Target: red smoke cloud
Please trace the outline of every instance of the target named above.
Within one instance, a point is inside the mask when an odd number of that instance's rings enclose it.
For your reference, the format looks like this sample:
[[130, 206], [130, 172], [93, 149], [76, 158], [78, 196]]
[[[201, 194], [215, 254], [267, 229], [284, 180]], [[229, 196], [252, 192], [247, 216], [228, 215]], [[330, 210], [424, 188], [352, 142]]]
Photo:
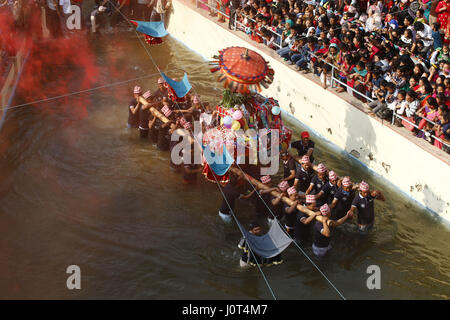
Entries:
[[[30, 4], [25, 9], [25, 27], [16, 27], [12, 15], [6, 12], [0, 13], [0, 42], [7, 50], [10, 56], [14, 56], [17, 51], [24, 45], [31, 50], [16, 91], [22, 99], [21, 103], [25, 103], [50, 98], [84, 90], [93, 87], [98, 83], [100, 72], [95, 55], [90, 47], [89, 42], [85, 33], [78, 32], [68, 38], [63, 37], [55, 39], [41, 39], [42, 31], [39, 7]], [[87, 107], [91, 102], [87, 93], [71, 96], [58, 100], [56, 104], [38, 103], [34, 105], [45, 113], [57, 113], [62, 115], [65, 120], [70, 121], [82, 119], [87, 116]]]

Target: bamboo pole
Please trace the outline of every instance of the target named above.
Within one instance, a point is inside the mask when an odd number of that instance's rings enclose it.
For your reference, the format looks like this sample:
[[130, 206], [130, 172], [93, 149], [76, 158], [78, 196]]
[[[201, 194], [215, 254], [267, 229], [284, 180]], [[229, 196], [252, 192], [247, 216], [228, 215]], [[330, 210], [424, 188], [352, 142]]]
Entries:
[[[256, 188], [261, 189], [265, 189], [265, 190], [270, 188], [259, 181], [255, 179], [241, 170], [235, 167], [231, 167], [230, 170], [232, 173], [243, 179], [248, 179]], [[309, 216], [314, 215], [315, 215], [314, 211], [311, 210], [306, 207], [301, 205], [297, 205], [297, 209], [302, 212], [308, 214]], [[285, 203], [290, 206], [292, 206], [293, 202], [290, 198], [283, 196], [281, 200]], [[278, 197], [280, 193], [276, 191], [271, 191], [271, 195], [275, 197]], [[322, 216], [316, 216], [316, 220], [322, 222]]]
[[[150, 107], [149, 110], [152, 114], [164, 123], [167, 123], [171, 121], [166, 117], [159, 111], [154, 107]], [[139, 98], [139, 102], [143, 105], [151, 105], [151, 103], [148, 103], [141, 95]], [[185, 132], [183, 131], [179, 131], [178, 134], [182, 136], [186, 135], [185, 134]], [[191, 143], [194, 141], [190, 134], [188, 138]], [[170, 126], [171, 129], [175, 127], [176, 126], [173, 122]]]

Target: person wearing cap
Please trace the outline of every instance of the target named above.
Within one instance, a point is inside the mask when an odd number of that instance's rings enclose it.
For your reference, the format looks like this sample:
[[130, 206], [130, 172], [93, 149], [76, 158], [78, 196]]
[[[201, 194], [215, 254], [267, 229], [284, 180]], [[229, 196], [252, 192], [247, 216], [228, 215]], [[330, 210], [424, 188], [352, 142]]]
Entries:
[[313, 155], [315, 143], [311, 140], [310, 141], [310, 136], [308, 131], [303, 131], [301, 134], [301, 140], [298, 140], [291, 143], [291, 147], [297, 149], [298, 155], [300, 157], [307, 155], [309, 158], [311, 163], [314, 163], [314, 157]]
[[138, 128], [139, 126], [139, 109], [140, 105], [139, 98], [142, 92], [141, 87], [137, 86], [135, 86], [133, 92], [133, 99], [130, 101], [128, 109], [129, 109], [128, 123], [127, 124], [128, 128]]
[[152, 96], [150, 91], [147, 91], [141, 96], [149, 103], [144, 105], [140, 104], [139, 111], [139, 129], [140, 137], [143, 138], [147, 139], [148, 137], [149, 129], [150, 111], [149, 109], [151, 105], [152, 100]]
[[285, 150], [281, 152], [281, 156], [283, 164], [283, 177], [282, 181], [286, 181], [289, 185], [289, 186], [293, 186], [296, 174], [297, 169], [297, 165], [295, 159], [291, 156], [287, 150]]
[[291, 236], [295, 236], [296, 218], [298, 212], [297, 205], [300, 204], [297, 191], [294, 187], [290, 187], [286, 191], [290, 200], [292, 201], [292, 205], [290, 206], [286, 204], [284, 206], [284, 224], [287, 231]]
[[154, 93], [155, 98], [159, 101], [161, 101], [166, 97], [167, 99], [168, 95], [168, 91], [166, 87], [164, 86], [165, 82], [163, 78], [162, 77], [158, 79], [158, 88]]
[[312, 246], [313, 252], [317, 257], [323, 257], [331, 248], [330, 241], [331, 243], [331, 234], [330, 227], [336, 227], [340, 225], [353, 216], [353, 213], [350, 211], [343, 217], [338, 220], [330, 220], [331, 212], [329, 205], [325, 204], [320, 207], [318, 214], [322, 215], [322, 221], [316, 221], [313, 228], [313, 242]]
[[239, 181], [235, 175], [231, 174], [229, 182], [222, 188], [222, 192], [223, 200], [221, 205], [219, 209], [219, 215], [222, 220], [227, 223], [231, 223], [232, 219], [231, 213], [234, 213], [235, 203], [237, 199], [248, 199], [250, 195], [244, 195], [240, 192], [238, 183]]
[[[283, 196], [284, 197], [288, 197], [287, 191], [290, 187], [289, 183], [286, 181], [282, 181], [278, 184], [278, 188], [279, 194], [277, 197], [272, 197], [271, 206], [272, 204], [272, 211], [276, 218], [276, 219], [280, 220], [283, 218], [284, 214], [284, 205], [282, 201]], [[269, 223], [273, 222], [273, 217], [271, 214], [268, 219]]]
[[173, 124], [174, 119], [174, 115], [173, 110], [169, 107], [168, 103], [164, 102], [161, 110], [165, 117], [169, 119], [171, 121], [164, 123], [162, 123], [159, 128], [158, 132], [157, 141], [157, 146], [159, 150], [165, 151], [169, 150], [171, 137], [169, 132], [171, 124]]
[[297, 170], [294, 182], [294, 187], [298, 190], [300, 195], [304, 196], [305, 193], [310, 185], [311, 180], [314, 174], [310, 160], [308, 156], [304, 155], [301, 160], [301, 165]]
[[383, 201], [385, 200], [384, 196], [381, 191], [375, 190], [370, 193], [370, 187], [366, 182], [362, 181], [359, 185], [359, 193], [355, 197], [350, 208], [349, 212], [354, 213], [357, 208], [358, 212], [358, 227], [360, 231], [364, 233], [368, 231], [373, 227], [375, 214], [374, 209], [374, 201], [375, 199]]
[[[317, 167], [317, 174], [315, 174], [312, 178], [309, 186], [305, 193], [307, 195], [311, 194], [312, 195], [316, 195], [322, 190], [323, 186], [327, 184], [328, 182], [328, 178], [327, 169], [321, 162]], [[322, 205], [322, 200], [319, 201], [318, 205]]]
[[[187, 150], [183, 150], [183, 183], [186, 184], [195, 184], [197, 180], [197, 174], [203, 170], [203, 167], [200, 165], [195, 163], [194, 150], [194, 140], [192, 140], [191, 143], [191, 152], [187, 152]], [[185, 160], [189, 160], [189, 156], [191, 161], [187, 161]]]
[[347, 176], [337, 182], [340, 187], [335, 194], [330, 206], [332, 210], [332, 214], [333, 218], [338, 219], [342, 218], [350, 210], [352, 202], [355, 196], [355, 191], [358, 187], [357, 185], [353, 185], [349, 177]]
[[338, 177], [334, 171], [330, 171], [328, 175], [328, 181], [322, 186], [321, 190], [317, 193], [316, 194], [316, 200], [319, 206], [320, 206], [326, 203], [327, 204], [331, 204], [337, 192], [338, 192], [339, 188], [337, 184], [338, 181]]
[[285, 204], [285, 211], [286, 215], [285, 226], [289, 234], [293, 235], [297, 242], [304, 243], [308, 238], [310, 233], [309, 229], [309, 225], [312, 220], [315, 219], [315, 215], [309, 215], [297, 209], [299, 203], [298, 195], [294, 187], [288, 188], [288, 193], [289, 197], [293, 202], [291, 206]]
[[[245, 268], [249, 267], [263, 264], [265, 259], [261, 257], [254, 252], [250, 252], [250, 248], [247, 243], [244, 236], [242, 237], [238, 244], [238, 248], [244, 251], [243, 252], [240, 261], [240, 267]], [[261, 235], [261, 226], [255, 221], [249, 224], [249, 232], [254, 235], [259, 236]]]

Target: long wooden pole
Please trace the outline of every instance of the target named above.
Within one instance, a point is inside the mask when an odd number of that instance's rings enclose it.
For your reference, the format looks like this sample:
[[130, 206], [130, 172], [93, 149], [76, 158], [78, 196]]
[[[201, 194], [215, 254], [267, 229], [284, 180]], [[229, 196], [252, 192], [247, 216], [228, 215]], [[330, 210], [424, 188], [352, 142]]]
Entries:
[[[237, 176], [243, 179], [247, 179], [258, 189], [262, 189], [266, 190], [270, 188], [259, 181], [255, 179], [241, 170], [235, 167], [230, 167], [230, 171]], [[297, 205], [297, 209], [302, 212], [308, 214], [309, 216], [314, 215], [315, 215], [314, 211], [311, 210], [306, 207], [301, 205]], [[281, 200], [285, 203], [290, 206], [292, 206], [293, 202], [290, 198], [283, 196]], [[272, 191], [271, 194], [272, 196], [277, 197], [281, 194], [280, 193], [276, 191]], [[322, 222], [322, 216], [315, 216], [318, 221]]]

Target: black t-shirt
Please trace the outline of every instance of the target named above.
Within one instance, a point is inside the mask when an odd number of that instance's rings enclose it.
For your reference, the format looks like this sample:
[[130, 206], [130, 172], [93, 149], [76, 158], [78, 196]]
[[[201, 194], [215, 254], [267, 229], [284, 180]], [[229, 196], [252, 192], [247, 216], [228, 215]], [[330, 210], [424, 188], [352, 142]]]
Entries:
[[257, 214], [263, 215], [266, 217], [273, 218], [272, 214], [271, 213], [270, 211], [271, 209], [273, 213], [272, 206], [271, 202], [273, 197], [269, 194], [260, 194], [260, 197], [256, 192], [253, 194], [253, 198], [255, 202], [255, 210]]
[[[230, 214], [230, 206], [232, 210], [234, 210], [235, 202], [235, 200], [239, 198], [240, 194], [239, 190], [235, 187], [230, 184], [227, 184], [222, 190], [223, 194], [225, 195], [225, 199], [223, 199], [220, 209], [220, 212], [224, 214]], [[227, 201], [224, 200], [226, 199]]]
[[138, 128], [139, 124], [139, 112], [136, 112], [134, 115], [129, 107], [133, 106], [133, 109], [137, 104], [137, 102], [135, 98], [133, 98], [130, 102], [128, 106], [129, 115], [128, 120], [128, 124], [133, 128]]
[[334, 199], [338, 200], [337, 207], [336, 206], [337, 212], [337, 217], [335, 217], [339, 219], [342, 217], [350, 210], [353, 200], [355, 196], [355, 191], [353, 191], [347, 192], [340, 188], [339, 188], [334, 198]]
[[157, 146], [160, 150], [169, 150], [170, 143], [170, 139], [169, 128], [168, 126], [164, 127], [160, 127], [158, 131]]
[[[303, 156], [307, 154], [307, 153], [310, 148], [314, 148], [315, 143], [311, 140], [309, 140], [307, 146], [304, 146], [302, 142], [302, 140], [298, 140], [291, 143], [291, 147], [297, 149], [298, 154], [299, 156]], [[312, 164], [314, 161], [313, 152], [310, 157], [310, 160]]]
[[149, 128], [148, 125], [150, 117], [150, 112], [148, 108], [144, 110], [142, 105], [140, 105], [139, 110], [139, 128], [142, 129], [147, 129]]
[[322, 248], [326, 248], [329, 246], [330, 242], [330, 237], [327, 237], [322, 234], [321, 231], [323, 228], [323, 223], [318, 221], [315, 222], [313, 229], [313, 242], [316, 247]]
[[[286, 161], [286, 164], [283, 160], [284, 178], [286, 178], [291, 175], [290, 171], [293, 170], [296, 172], [297, 170], [296, 160], [291, 157], [290, 159]], [[288, 180], [289, 185], [292, 186], [294, 182], [295, 178]]]
[[323, 181], [317, 176], [319, 175], [314, 175], [312, 179], [311, 180], [310, 184], [313, 184], [313, 187], [311, 191], [311, 194], [318, 194], [327, 183], [328, 185], [328, 179], [325, 179], [325, 181]]
[[321, 191], [324, 193], [321, 198], [320, 197], [317, 201], [318, 206], [320, 206], [326, 203], [329, 204], [332, 202], [339, 189], [337, 185], [335, 183], [334, 185], [329, 182], [328, 182], [323, 186]]
[[168, 93], [167, 89], [163, 88], [165, 89], [162, 90], [159, 88], [155, 91], [154, 96], [158, 101], [163, 101], [161, 100], [165, 97], [167, 97], [167, 93]]
[[374, 221], [374, 199], [376, 198], [369, 194], [367, 197], [361, 197], [360, 194], [356, 195], [351, 205], [357, 207], [358, 211], [358, 224], [367, 225], [372, 224]]
[[306, 192], [310, 184], [313, 174], [313, 170], [304, 171], [303, 167], [299, 166], [299, 167], [297, 170], [296, 177], [294, 178], [299, 179], [298, 186], [298, 190], [303, 191], [301, 192]]
[[291, 214], [285, 211], [290, 208], [290, 206], [286, 204], [284, 206], [285, 221], [285, 225], [290, 228], [295, 228], [296, 226], [296, 218], [298, 211], [296, 208]]
[[309, 216], [307, 214], [297, 210], [297, 212], [295, 218], [295, 238], [300, 241], [306, 241], [308, 238], [310, 234], [310, 228], [309, 224], [305, 224], [301, 222], [302, 218], [307, 219]]

